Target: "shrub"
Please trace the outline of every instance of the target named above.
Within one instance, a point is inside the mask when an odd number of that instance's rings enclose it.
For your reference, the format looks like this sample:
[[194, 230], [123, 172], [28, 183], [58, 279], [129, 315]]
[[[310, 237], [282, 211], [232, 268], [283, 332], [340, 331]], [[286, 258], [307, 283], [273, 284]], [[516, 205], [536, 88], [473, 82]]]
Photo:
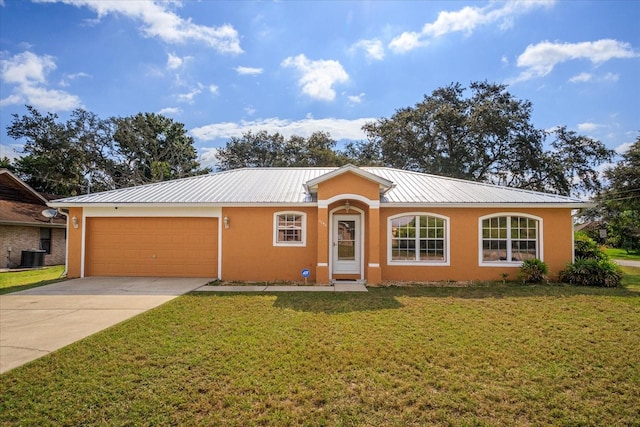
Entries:
[[531, 258], [523, 261], [520, 271], [519, 277], [525, 282], [535, 283], [539, 283], [543, 281], [546, 277], [548, 270], [546, 263], [536, 258]]
[[580, 286], [617, 287], [620, 286], [623, 273], [619, 266], [608, 259], [596, 259], [578, 258], [573, 264], [569, 263], [564, 271], [560, 271], [560, 281]]
[[596, 259], [607, 259], [608, 257], [598, 243], [589, 237], [586, 233], [582, 232], [575, 233], [574, 241], [575, 251], [574, 249], [575, 258]]

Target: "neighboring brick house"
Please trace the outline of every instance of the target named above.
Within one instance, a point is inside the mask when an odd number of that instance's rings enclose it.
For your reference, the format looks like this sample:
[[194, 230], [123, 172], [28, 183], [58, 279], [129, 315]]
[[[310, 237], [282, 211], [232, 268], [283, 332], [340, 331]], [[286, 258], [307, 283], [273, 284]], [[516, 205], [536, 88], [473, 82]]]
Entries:
[[43, 215], [43, 211], [49, 209], [46, 204], [48, 200], [6, 169], [0, 169], [0, 268], [15, 268], [21, 265], [22, 251], [37, 251], [44, 250], [44, 265], [56, 265], [65, 263], [66, 253], [66, 217], [59, 213], [53, 218], [48, 218]]

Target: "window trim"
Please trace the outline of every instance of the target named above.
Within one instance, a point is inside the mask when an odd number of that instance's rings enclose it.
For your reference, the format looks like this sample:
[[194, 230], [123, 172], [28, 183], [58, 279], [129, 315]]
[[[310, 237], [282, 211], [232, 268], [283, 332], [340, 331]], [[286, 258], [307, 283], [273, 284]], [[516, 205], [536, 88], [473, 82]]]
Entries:
[[[41, 250], [45, 250], [46, 254], [49, 255], [52, 253], [53, 234], [53, 230], [51, 228], [45, 227], [40, 227], [40, 231], [39, 232], [40, 236], [39, 241], [39, 249]], [[43, 230], [48, 230], [48, 233], [49, 237], [47, 238], [42, 238]], [[48, 242], [48, 246], [47, 248], [43, 248], [43, 244], [44, 242]]]
[[[307, 225], [307, 215], [305, 212], [297, 211], [278, 211], [274, 212], [273, 219], [273, 246], [280, 247], [306, 247]], [[278, 218], [282, 215], [300, 215], [302, 219], [301, 232], [301, 241], [297, 242], [279, 242], [278, 239]]]
[[[387, 266], [421, 266], [425, 267], [436, 266], [450, 266], [450, 249], [451, 245], [450, 230], [450, 217], [431, 212], [415, 211], [413, 212], [404, 212], [387, 217]], [[415, 260], [393, 260], [392, 253], [392, 242], [393, 238], [392, 231], [392, 220], [406, 216], [429, 216], [441, 219], [445, 221], [444, 254], [445, 258], [443, 261]]]
[[499, 261], [485, 261], [483, 258], [483, 220], [499, 217], [507, 217], [507, 233], [508, 251], [512, 240], [510, 231], [511, 227], [511, 217], [522, 217], [538, 221], [536, 244], [536, 257], [542, 261], [544, 261], [543, 226], [543, 218], [535, 215], [519, 212], [501, 212], [485, 215], [478, 218], [478, 259], [480, 267], [519, 267], [522, 265], [522, 261], [507, 261], [503, 260]]

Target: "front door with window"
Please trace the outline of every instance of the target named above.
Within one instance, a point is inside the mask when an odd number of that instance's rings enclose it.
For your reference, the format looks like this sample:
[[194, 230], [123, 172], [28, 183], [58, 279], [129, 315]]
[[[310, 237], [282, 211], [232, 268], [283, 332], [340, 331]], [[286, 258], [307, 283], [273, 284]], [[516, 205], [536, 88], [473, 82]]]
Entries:
[[361, 274], [361, 238], [360, 217], [356, 215], [334, 215], [333, 219], [332, 246], [332, 270], [333, 274]]

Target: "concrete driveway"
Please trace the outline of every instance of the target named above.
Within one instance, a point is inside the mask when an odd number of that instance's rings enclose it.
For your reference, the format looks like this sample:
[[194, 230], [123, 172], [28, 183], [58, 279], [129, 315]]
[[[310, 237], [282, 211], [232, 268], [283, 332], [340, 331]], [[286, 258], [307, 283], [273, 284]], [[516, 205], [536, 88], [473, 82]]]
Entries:
[[93, 278], [75, 279], [0, 296], [0, 374], [139, 314], [204, 285], [213, 279], [191, 278], [133, 278], [91, 277]]

